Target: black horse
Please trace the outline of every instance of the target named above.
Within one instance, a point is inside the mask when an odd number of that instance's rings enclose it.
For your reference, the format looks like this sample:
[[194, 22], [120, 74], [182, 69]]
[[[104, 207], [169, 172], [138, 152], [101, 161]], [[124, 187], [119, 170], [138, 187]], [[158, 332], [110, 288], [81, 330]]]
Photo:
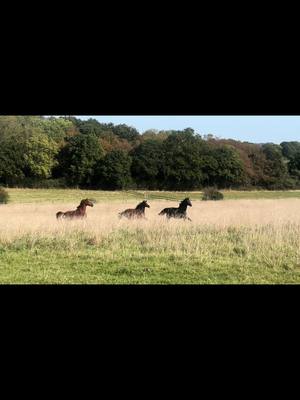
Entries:
[[187, 220], [191, 221], [191, 220], [188, 216], [187, 218], [186, 211], [188, 206], [192, 206], [192, 204], [189, 198], [186, 198], [180, 203], [178, 208], [166, 208], [162, 210], [159, 214], [160, 215], [166, 215], [166, 216], [168, 219], [173, 218], [178, 218]]
[[119, 218], [125, 217], [129, 219], [135, 219], [144, 218], [145, 220], [145, 207], [150, 208], [146, 200], [140, 203], [139, 203], [135, 209], [127, 209], [119, 214]]

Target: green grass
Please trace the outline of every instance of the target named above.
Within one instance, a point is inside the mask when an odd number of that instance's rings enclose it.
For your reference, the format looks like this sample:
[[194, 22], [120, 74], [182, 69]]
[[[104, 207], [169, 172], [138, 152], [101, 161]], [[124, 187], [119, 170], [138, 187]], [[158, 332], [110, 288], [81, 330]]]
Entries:
[[[198, 191], [190, 192], [148, 191], [97, 191], [87, 190], [65, 189], [8, 189], [11, 203], [25, 203], [56, 202], [76, 202], [84, 198], [89, 198], [94, 199], [98, 202], [126, 200], [136, 199], [137, 200], [146, 198], [149, 200], [165, 200], [180, 201], [185, 197], [189, 197], [193, 200], [198, 200], [202, 198], [202, 192]], [[221, 191], [224, 195], [224, 200], [245, 199], [272, 199], [295, 198], [300, 198], [300, 191], [235, 191]]]
[[296, 190], [292, 191], [221, 191], [224, 195], [224, 199], [227, 200], [257, 199], [281, 199], [296, 198], [300, 198], [300, 190]]
[[[47, 284], [114, 284], [253, 284], [300, 283], [300, 224], [285, 224], [278, 229], [268, 225], [262, 226], [217, 229], [199, 224], [184, 224], [174, 228], [166, 225], [145, 229], [125, 226], [99, 237], [82, 231], [65, 233], [61, 236], [53, 234], [36, 236], [22, 233], [12, 241], [3, 239], [0, 243], [0, 283]], [[57, 202], [72, 203], [86, 197], [102, 202], [143, 199], [145, 194], [149, 200], [180, 200], [188, 195], [192, 200], [201, 199], [201, 192], [147, 192], [137, 191], [115, 192], [96, 191], [31, 189], [8, 189], [11, 201], [16, 204]], [[224, 191], [225, 199], [267, 199], [300, 198], [300, 191], [273, 192], [261, 191], [250, 192]]]
[[134, 199], [138, 200], [146, 198], [150, 200], [157, 199], [180, 200], [184, 197], [191, 196], [200, 196], [200, 192], [168, 192], [146, 191], [105, 191], [70, 189], [8, 189], [11, 203], [25, 203], [56, 202], [76, 202], [80, 199], [87, 198], [94, 199], [98, 202], [129, 200]]
[[79, 233], [63, 239], [53, 237], [37, 239], [30, 236], [24, 236], [9, 244], [1, 244], [0, 249], [0, 283], [8, 283], [93, 284], [231, 284], [300, 283], [300, 261], [298, 248], [299, 242], [294, 233], [299, 233], [299, 227], [287, 226], [278, 241], [274, 239], [271, 245], [267, 246], [270, 235], [274, 237], [275, 233], [271, 227], [252, 229], [234, 229], [230, 228], [220, 231], [213, 229], [196, 227], [191, 230], [174, 231], [169, 238], [157, 238], [156, 231], [144, 232], [140, 229], [130, 230], [121, 230], [108, 235], [99, 242], [91, 235], [83, 235]]

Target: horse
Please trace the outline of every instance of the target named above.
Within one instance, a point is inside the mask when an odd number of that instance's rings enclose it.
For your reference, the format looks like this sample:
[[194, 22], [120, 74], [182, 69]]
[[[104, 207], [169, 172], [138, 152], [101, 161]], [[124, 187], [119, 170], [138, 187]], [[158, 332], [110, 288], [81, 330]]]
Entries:
[[82, 200], [76, 210], [73, 211], [61, 212], [56, 213], [56, 216], [57, 220], [66, 219], [72, 220], [73, 219], [80, 219], [87, 218], [86, 209], [87, 206], [93, 207], [94, 206], [93, 202], [88, 199], [83, 199], [85, 200]]
[[142, 218], [146, 219], [145, 216], [145, 208], [151, 208], [145, 199], [144, 201], [138, 204], [135, 209], [127, 209], [119, 214], [119, 218], [125, 217], [129, 219], [138, 219]]
[[161, 215], [166, 215], [166, 216], [168, 219], [173, 218], [177, 218], [191, 221], [191, 220], [188, 216], [187, 218], [186, 211], [188, 206], [192, 206], [192, 204], [189, 198], [187, 198], [180, 202], [180, 203], [178, 208], [166, 208], [161, 211], [158, 215], [163, 216]]

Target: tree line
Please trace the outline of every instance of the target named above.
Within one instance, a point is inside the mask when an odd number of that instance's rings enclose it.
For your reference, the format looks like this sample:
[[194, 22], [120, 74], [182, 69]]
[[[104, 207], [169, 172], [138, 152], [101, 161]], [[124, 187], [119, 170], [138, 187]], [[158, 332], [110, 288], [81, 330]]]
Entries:
[[272, 189], [293, 189], [300, 188], [300, 142], [284, 142], [279, 145], [272, 143], [257, 144], [227, 139], [220, 139], [211, 135], [202, 136], [191, 129], [162, 131], [150, 130], [140, 133], [134, 128], [124, 124], [118, 125], [101, 123], [95, 119], [83, 120], [73, 117], [15, 116], [0, 116], [0, 184], [8, 186], [29, 187], [74, 187], [113, 190], [131, 189], [166, 190], [195, 190], [210, 186], [214, 186], [220, 189], [229, 188], [249, 189], [253, 188]]

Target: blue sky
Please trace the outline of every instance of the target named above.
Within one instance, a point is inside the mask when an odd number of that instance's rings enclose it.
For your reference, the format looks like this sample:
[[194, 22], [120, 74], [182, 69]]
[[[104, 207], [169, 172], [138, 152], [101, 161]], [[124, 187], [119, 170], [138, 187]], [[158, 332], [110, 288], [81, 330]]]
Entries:
[[76, 116], [82, 119], [94, 118], [104, 123], [125, 124], [133, 126], [141, 133], [149, 129], [167, 130], [172, 129], [183, 129], [189, 127], [193, 128], [198, 134], [213, 134], [221, 138], [230, 138], [242, 141], [247, 141], [255, 143], [271, 142], [280, 144], [283, 141], [300, 141], [300, 116]]

